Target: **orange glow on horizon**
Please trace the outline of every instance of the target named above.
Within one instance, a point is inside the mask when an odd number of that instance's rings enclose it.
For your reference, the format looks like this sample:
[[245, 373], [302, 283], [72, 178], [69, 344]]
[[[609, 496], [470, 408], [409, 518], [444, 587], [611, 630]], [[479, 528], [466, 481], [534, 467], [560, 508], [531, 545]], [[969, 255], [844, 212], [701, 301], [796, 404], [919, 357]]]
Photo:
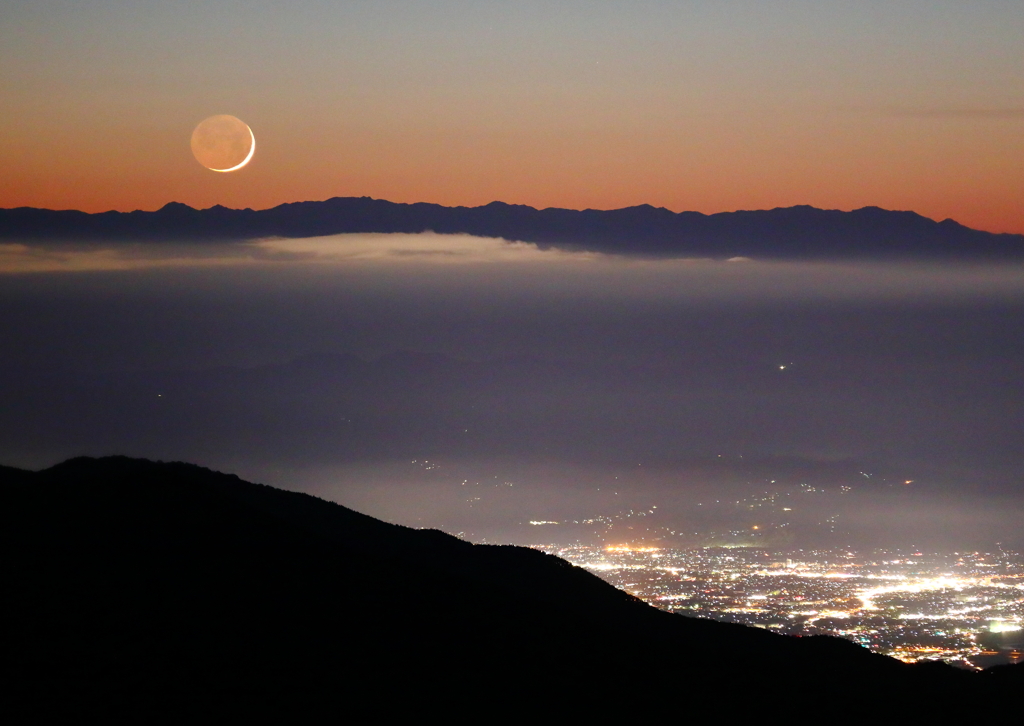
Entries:
[[[212, 206], [263, 209], [286, 203], [350, 196], [367, 196], [402, 203], [430, 202], [447, 206], [479, 206], [494, 201], [545, 207], [612, 209], [645, 204], [681, 211], [710, 213], [808, 204], [819, 208], [849, 210], [869, 206], [913, 211], [936, 220], [951, 218], [967, 226], [989, 231], [1024, 233], [1024, 170], [1006, 150], [1016, 142], [1024, 155], [1024, 140], [1009, 139], [1015, 125], [994, 123], [992, 137], [974, 136], [974, 143], [956, 146], [955, 126], [932, 126], [924, 136], [911, 126], [888, 120], [869, 138], [836, 122], [806, 129], [807, 137], [772, 139], [772, 144], [703, 126], [686, 135], [656, 127], [645, 133], [635, 129], [543, 130], [455, 132], [395, 126], [369, 134], [352, 129], [298, 129], [264, 119], [256, 111], [244, 114], [261, 128], [261, 152], [249, 165], [231, 174], [211, 174], [195, 163], [187, 143], [193, 114], [166, 128], [112, 134], [86, 126], [67, 133], [40, 131], [38, 142], [7, 150], [5, 172], [0, 181], [0, 208], [27, 206], [92, 212], [154, 210], [173, 200], [201, 209]], [[781, 135], [785, 118], [772, 121]]]
[[[844, 211], [869, 206], [911, 211], [989, 231], [1024, 233], [1024, 108], [1020, 100], [1019, 41], [1024, 17], [1013, 3], [953, 6], [909, 12], [899, 4], [842, 3], [808, 14], [804, 2], [748, 3], [742, 23], [719, 3], [654, 3], [640, 13], [627, 4], [549, 4], [530, 13], [490, 2], [448, 13], [317, 3], [300, 12], [274, 6], [243, 14], [196, 10], [204, 20], [177, 27], [181, 14], [157, 4], [135, 13], [109, 13], [96, 4], [72, 13], [44, 13], [29, 2], [12, 6], [5, 26], [14, 29], [0, 46], [4, 111], [0, 119], [0, 207], [29, 206], [92, 212], [154, 210], [173, 200], [195, 207], [268, 208], [284, 203], [362, 195], [396, 202], [472, 206], [498, 201], [539, 207], [614, 209], [643, 204], [706, 213], [805, 205]], [[198, 120], [224, 112], [245, 120], [259, 137], [260, 151], [247, 166], [230, 174], [210, 174], [195, 164], [188, 139]]]

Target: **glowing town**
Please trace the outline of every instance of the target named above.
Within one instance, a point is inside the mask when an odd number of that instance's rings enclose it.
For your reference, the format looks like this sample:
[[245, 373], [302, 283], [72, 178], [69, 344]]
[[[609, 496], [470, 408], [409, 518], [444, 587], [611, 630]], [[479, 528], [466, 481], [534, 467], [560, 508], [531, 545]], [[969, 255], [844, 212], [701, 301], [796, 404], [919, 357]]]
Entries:
[[640, 546], [612, 545], [601, 548], [584, 546], [537, 546], [592, 572], [620, 588], [666, 611], [739, 623], [797, 636], [821, 634], [845, 637], [877, 652], [907, 661], [942, 660], [971, 669], [1021, 661], [1024, 644], [1024, 562], [1016, 552], [942, 554], [892, 551], [802, 550], [775, 552], [750, 548], [713, 548], [673, 549]]

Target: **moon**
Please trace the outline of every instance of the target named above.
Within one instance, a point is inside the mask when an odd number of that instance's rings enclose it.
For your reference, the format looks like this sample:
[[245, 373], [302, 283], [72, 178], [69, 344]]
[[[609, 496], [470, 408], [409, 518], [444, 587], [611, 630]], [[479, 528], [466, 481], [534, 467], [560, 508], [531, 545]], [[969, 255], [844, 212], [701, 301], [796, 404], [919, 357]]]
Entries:
[[250, 127], [238, 118], [230, 115], [216, 115], [205, 119], [196, 126], [191, 137], [191, 149], [197, 161], [207, 169], [217, 172], [233, 172], [246, 166], [254, 155], [256, 144], [254, 135]]

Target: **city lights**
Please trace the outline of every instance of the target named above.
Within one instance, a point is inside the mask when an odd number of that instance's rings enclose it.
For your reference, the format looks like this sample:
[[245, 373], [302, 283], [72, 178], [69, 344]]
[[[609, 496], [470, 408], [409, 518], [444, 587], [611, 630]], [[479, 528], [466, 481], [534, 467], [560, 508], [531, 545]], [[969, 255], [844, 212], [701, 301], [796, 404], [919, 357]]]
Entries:
[[712, 548], [673, 549], [648, 546], [617, 544], [602, 548], [585, 546], [542, 546], [538, 548], [562, 557], [655, 606], [671, 612], [744, 624], [794, 636], [831, 635], [846, 638], [875, 651], [906, 661], [941, 660], [971, 668], [1021, 660], [1024, 647], [1024, 561], [1018, 553], [938, 553], [879, 551], [860, 553], [847, 549], [776, 552], [753, 548]]

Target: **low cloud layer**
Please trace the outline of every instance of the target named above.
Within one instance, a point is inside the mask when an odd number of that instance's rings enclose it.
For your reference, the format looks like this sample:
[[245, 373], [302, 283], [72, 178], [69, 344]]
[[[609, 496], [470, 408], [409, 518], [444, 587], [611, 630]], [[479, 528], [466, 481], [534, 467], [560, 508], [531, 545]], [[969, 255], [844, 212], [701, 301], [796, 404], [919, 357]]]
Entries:
[[[594, 522], [614, 521], [638, 538], [655, 534], [633, 527], [632, 510], [684, 542], [754, 523], [732, 510], [708, 516], [693, 507], [789, 492], [809, 503], [787, 527], [817, 541], [846, 532], [864, 542], [888, 534], [898, 539], [1012, 537], [1021, 503], [1024, 351], [1024, 271], [1019, 266], [630, 259], [550, 250], [493, 239], [438, 235], [355, 235], [221, 245], [111, 245], [5, 248], [0, 303], [0, 462], [38, 468], [74, 455], [124, 454], [193, 461], [268, 483], [306, 489], [393, 520], [498, 538], [598, 536]], [[529, 520], [590, 523], [536, 528]], [[802, 485], [837, 493], [816, 500]]]
[[55, 272], [122, 271], [173, 267], [250, 266], [272, 264], [312, 265], [340, 265], [364, 262], [382, 262], [404, 260], [441, 263], [551, 262], [570, 257], [576, 260], [588, 259], [594, 255], [539, 249], [536, 245], [463, 235], [425, 234], [353, 234], [294, 239], [276, 239], [223, 243], [126, 242], [112, 243], [61, 243], [0, 244], [0, 274]]
[[409, 283], [447, 285], [452, 266], [464, 289], [493, 282], [500, 288], [517, 283], [528, 289], [547, 289], [555, 279], [566, 293], [592, 294], [594, 290], [635, 298], [701, 298], [727, 300], [814, 299], [885, 299], [940, 298], [1015, 299], [1024, 296], [1024, 266], [1015, 263], [855, 262], [760, 261], [746, 256], [726, 259], [645, 259], [589, 252], [574, 252], [501, 239], [431, 234], [352, 234], [296, 239], [274, 239], [229, 243], [64, 243], [0, 244], [0, 275], [52, 273], [176, 270], [179, 275], [206, 268], [234, 268], [257, 277], [272, 275], [294, 280], [304, 275], [356, 276], [360, 285], [373, 285], [373, 275], [396, 275]]

